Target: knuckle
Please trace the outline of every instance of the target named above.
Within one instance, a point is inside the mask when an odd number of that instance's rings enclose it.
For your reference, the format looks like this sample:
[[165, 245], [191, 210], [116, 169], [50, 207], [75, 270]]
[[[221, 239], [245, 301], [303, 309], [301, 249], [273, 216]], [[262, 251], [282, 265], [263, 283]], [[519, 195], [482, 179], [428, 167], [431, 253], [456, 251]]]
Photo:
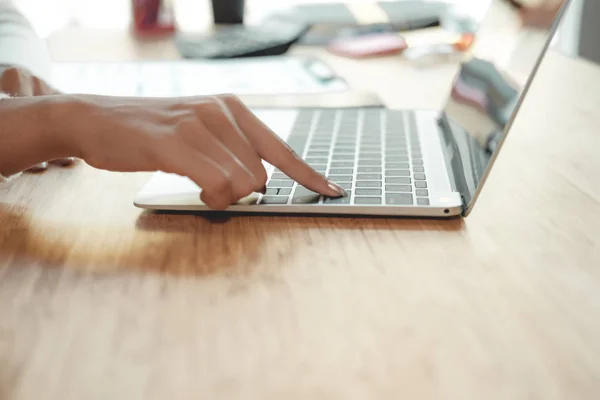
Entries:
[[233, 107], [237, 107], [243, 104], [241, 100], [237, 95], [230, 93], [224, 93], [226, 94], [221, 94], [217, 96], [217, 97], [225, 103], [228, 107], [233, 106]]
[[3, 91], [13, 95], [17, 95], [21, 96], [27, 92], [25, 89], [28, 85], [26, 76], [24, 71], [16, 67], [10, 67], [4, 70], [0, 76], [0, 82], [2, 86]]
[[252, 193], [256, 189], [253, 184], [253, 183], [249, 181], [245, 181], [235, 185], [234, 188], [233, 193], [234, 191], [234, 196], [238, 199], [242, 198]]
[[173, 103], [168, 106], [168, 110], [178, 112], [177, 116], [181, 114], [178, 113], [182, 113], [189, 112], [192, 107], [189, 103], [181, 102], [178, 101]]
[[22, 72], [19, 68], [15, 67], [9, 67], [2, 72], [1, 77], [4, 79], [20, 79], [22, 76]]
[[240, 198], [244, 197], [253, 192], [256, 188], [257, 182], [255, 181], [255, 177], [253, 173], [245, 169], [239, 168], [235, 171], [235, 176], [232, 182], [232, 192], [236, 198]]
[[221, 105], [214, 101], [204, 103], [195, 107], [195, 114], [198, 119], [202, 121], [206, 126], [217, 127], [221, 129], [229, 130], [229, 120], [223, 111]]
[[210, 133], [198, 119], [193, 115], [185, 115], [178, 118], [175, 129], [178, 134], [185, 138], [194, 139], [204, 139], [210, 136]]
[[231, 183], [231, 182], [228, 176], [222, 173], [217, 175], [213, 178], [211, 185], [211, 191], [216, 192], [225, 192], [230, 189]]
[[221, 125], [229, 123], [229, 120], [223, 111], [223, 110], [219, 104], [215, 102], [211, 102], [202, 106], [200, 109], [202, 111], [202, 115], [209, 123]]
[[226, 208], [228, 205], [226, 199], [221, 195], [213, 195], [207, 192], [203, 191], [200, 198], [207, 206], [213, 209], [217, 209], [221, 210]]
[[257, 183], [258, 184], [262, 187], [267, 182], [268, 178], [266, 170], [261, 166], [254, 171], [254, 173]]
[[172, 110], [177, 112], [172, 114], [167, 117], [168, 122], [170, 122], [177, 126], [184, 127], [187, 125], [197, 124], [197, 116], [192, 110], [188, 109], [182, 109], [180, 110]]

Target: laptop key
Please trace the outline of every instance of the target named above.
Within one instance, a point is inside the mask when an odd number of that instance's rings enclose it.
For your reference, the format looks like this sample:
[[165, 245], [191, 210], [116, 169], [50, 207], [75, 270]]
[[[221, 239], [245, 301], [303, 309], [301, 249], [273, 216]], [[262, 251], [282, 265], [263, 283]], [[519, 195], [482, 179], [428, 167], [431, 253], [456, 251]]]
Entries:
[[278, 193], [281, 197], [281, 195], [289, 196], [291, 193], [292, 189], [290, 188], [280, 188]]
[[380, 197], [355, 197], [354, 200], [354, 204], [363, 204], [368, 205], [366, 204], [377, 205], [382, 203], [380, 202], [382, 202]]
[[385, 179], [386, 184], [410, 184], [411, 182], [411, 178], [409, 177], [386, 177], [386, 181]]
[[288, 198], [287, 196], [263, 196], [261, 200], [261, 204], [287, 204]]
[[427, 183], [424, 181], [415, 181], [414, 186], [415, 184], [415, 188], [427, 188]]
[[278, 172], [272, 174], [270, 179], [278, 180], [282, 179], [285, 180], [289, 180], [290, 178], [286, 175], [282, 173]]
[[328, 159], [326, 158], [316, 158], [308, 157], [304, 160], [309, 164], [325, 164], [325, 166], [328, 162]]
[[268, 188], [276, 188], [293, 187], [294, 181], [292, 180], [270, 180], [267, 185]]
[[331, 168], [353, 168], [354, 166], [354, 162], [346, 161], [342, 161], [338, 162], [332, 162], [331, 164]]
[[423, 164], [423, 160], [421, 159], [413, 159], [412, 163], [413, 165], [417, 165], [422, 166]]
[[329, 152], [327, 151], [315, 151], [309, 150], [309, 151], [306, 157], [308, 158], [317, 157], [327, 157], [329, 156]]
[[386, 147], [400, 147], [407, 148], [408, 146], [406, 139], [402, 137], [403, 138], [391, 138], [387, 137], [385, 143], [386, 143]]
[[426, 189], [416, 189], [416, 195], [422, 197], [427, 197], [428, 195], [428, 190]]
[[359, 166], [357, 170], [359, 174], [360, 173], [381, 173], [382, 170], [381, 167], [377, 166]]
[[403, 149], [393, 148], [387, 148], [385, 153], [387, 157], [401, 157], [405, 158], [401, 161], [403, 162], [407, 162], [408, 160], [408, 152]]
[[417, 204], [420, 205], [426, 206], [430, 205], [429, 199], [427, 198], [417, 198]]
[[424, 172], [424, 167], [422, 166], [413, 166], [413, 171], [416, 172]]
[[335, 168], [337, 169], [331, 169], [329, 170], [329, 174], [336, 175], [352, 175], [353, 173], [353, 169], [339, 169]]
[[361, 147], [360, 145], [361, 151], [373, 151], [371, 152], [381, 151], [381, 146], [380, 144], [376, 144], [368, 143], [361, 142]]
[[389, 163], [394, 163], [399, 162], [404, 163], [408, 163], [408, 157], [404, 156], [389, 156], [389, 154], [386, 158], [386, 162]]
[[355, 148], [353, 147], [345, 147], [347, 148], [335, 146], [333, 154], [336, 155], [341, 155], [354, 154], [355, 150]]
[[386, 185], [385, 189], [387, 193], [388, 192], [412, 192], [412, 187], [409, 185]]
[[386, 176], [397, 177], [410, 177], [410, 171], [408, 170], [387, 170], [386, 172]]
[[274, 195], [278, 195], [279, 193], [279, 189], [277, 188], [268, 188], [266, 191], [265, 195], [273, 196]]
[[408, 146], [407, 142], [405, 138], [386, 138], [385, 145], [386, 143], [386, 147], [399, 147], [408, 148]]
[[407, 163], [386, 163], [386, 169], [409, 169], [409, 164]]
[[378, 189], [357, 188], [354, 193], [358, 196], [380, 196], [382, 195], [382, 191], [383, 190], [379, 189]]
[[302, 137], [298, 138], [292, 138], [286, 143], [291, 147], [301, 147], [305, 146], [306, 142], [306, 138]]
[[338, 183], [339, 182], [351, 182], [353, 181], [353, 177], [351, 176], [345, 176], [339, 175], [341, 176], [335, 175], [328, 175], [328, 178], [334, 182]]
[[355, 158], [354, 154], [333, 154], [332, 159], [334, 161], [355, 160], [353, 159]]
[[367, 153], [365, 152], [376, 153], [381, 153], [382, 149], [381, 145], [375, 145], [371, 144], [365, 145], [363, 142], [360, 147], [361, 154], [362, 153]]
[[351, 199], [351, 192], [347, 190], [347, 196], [335, 198], [325, 197], [324, 199], [324, 203], [327, 204], [349, 204]]
[[382, 175], [380, 174], [357, 174], [357, 180], [378, 180], [378, 181], [382, 179]]
[[352, 189], [352, 182], [339, 182], [336, 184], [346, 190]]
[[406, 193], [390, 193], [386, 194], [386, 204], [393, 205], [412, 205], [413, 201], [412, 194]]
[[292, 204], [314, 204], [318, 203], [320, 196], [319, 194], [308, 189], [302, 186], [297, 186], [292, 199]]
[[414, 179], [417, 180], [426, 180], [426, 175], [423, 173], [415, 173], [414, 175]]
[[361, 160], [363, 159], [359, 160], [359, 165], [364, 166], [371, 166], [380, 165], [382, 161], [378, 160]]
[[361, 140], [361, 145], [373, 145], [378, 146], [381, 144], [381, 140], [380, 136], [363, 136], [363, 138]]
[[311, 146], [324, 146], [328, 148], [330, 147], [331, 142], [331, 138], [326, 138], [314, 137], [311, 141]]
[[381, 182], [377, 181], [357, 181], [356, 184], [356, 188], [381, 188]]
[[336, 146], [355, 147], [357, 140], [355, 137], [341, 137], [339, 135], [335, 142]]
[[381, 158], [381, 154], [378, 152], [361, 152], [359, 155], [359, 159], [379, 159]]

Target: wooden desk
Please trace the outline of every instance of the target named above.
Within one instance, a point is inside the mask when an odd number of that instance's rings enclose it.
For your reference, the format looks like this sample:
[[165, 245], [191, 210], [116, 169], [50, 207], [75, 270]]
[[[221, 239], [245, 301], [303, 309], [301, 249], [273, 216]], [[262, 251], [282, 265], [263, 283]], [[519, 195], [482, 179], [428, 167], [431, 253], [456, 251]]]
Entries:
[[[365, 219], [242, 217], [216, 224], [198, 216], [145, 214], [132, 206], [133, 196], [150, 175], [105, 173], [85, 166], [25, 176], [0, 191], [0, 399], [447, 399], [597, 399], [600, 395], [600, 235], [599, 148], [600, 68], [550, 53], [473, 214], [466, 220], [441, 221]], [[444, 94], [445, 73], [415, 70], [392, 59], [357, 63], [328, 56], [328, 60], [354, 84], [375, 88], [389, 105], [412, 107], [436, 106]], [[113, 41], [114, 45], [94, 49], [95, 57], [118, 58], [172, 54], [168, 43], [139, 45]], [[77, 48], [68, 49], [58, 34], [51, 41], [57, 59], [71, 59]], [[83, 31], [76, 36], [65, 36], [90, 44]], [[386, 73], [372, 74], [375, 65]]]

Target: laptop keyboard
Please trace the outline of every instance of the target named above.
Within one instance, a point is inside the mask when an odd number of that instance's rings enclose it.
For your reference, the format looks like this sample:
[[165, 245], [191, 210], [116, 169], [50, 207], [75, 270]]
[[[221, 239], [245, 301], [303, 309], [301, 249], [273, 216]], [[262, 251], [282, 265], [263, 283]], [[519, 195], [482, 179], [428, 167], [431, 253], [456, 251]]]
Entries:
[[261, 199], [261, 204], [324, 204], [363, 205], [429, 206], [429, 198], [427, 179], [419, 139], [413, 114], [405, 111], [376, 109], [345, 109], [341, 110], [301, 110], [287, 142], [312, 167], [345, 189], [349, 195], [343, 198], [330, 198], [322, 196], [299, 185], [276, 168], [267, 184], [267, 192]]

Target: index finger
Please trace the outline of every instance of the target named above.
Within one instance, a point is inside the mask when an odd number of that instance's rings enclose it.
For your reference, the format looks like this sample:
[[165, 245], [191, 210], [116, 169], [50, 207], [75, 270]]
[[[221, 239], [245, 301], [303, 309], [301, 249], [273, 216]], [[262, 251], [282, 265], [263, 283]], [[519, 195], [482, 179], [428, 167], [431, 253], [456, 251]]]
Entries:
[[332, 197], [346, 196], [345, 190], [316, 171], [301, 158], [278, 136], [256, 116], [242, 103], [236, 98], [226, 100], [226, 104], [232, 113], [240, 129], [247, 137], [261, 158], [278, 168], [289, 177], [308, 189], [321, 194]]

